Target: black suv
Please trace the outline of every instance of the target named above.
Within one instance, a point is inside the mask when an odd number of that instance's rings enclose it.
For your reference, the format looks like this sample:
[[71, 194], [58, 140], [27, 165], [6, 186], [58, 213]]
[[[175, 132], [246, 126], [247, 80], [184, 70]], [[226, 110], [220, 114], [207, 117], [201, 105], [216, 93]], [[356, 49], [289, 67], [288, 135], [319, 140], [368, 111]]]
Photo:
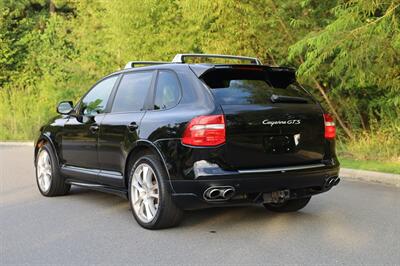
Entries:
[[[34, 149], [37, 182], [40, 192], [45, 196], [65, 195], [72, 185], [118, 194], [128, 198], [135, 218], [142, 227], [153, 229], [174, 226], [180, 221], [184, 210], [249, 203], [263, 204], [268, 210], [280, 212], [296, 211], [304, 207], [313, 195], [327, 191], [338, 184], [339, 163], [335, 153], [335, 125], [331, 116], [326, 114], [318, 102], [296, 82], [295, 73], [292, 69], [262, 65], [258, 59], [249, 57], [195, 54], [178, 54], [172, 62], [129, 62], [125, 69], [109, 75], [97, 82], [73, 108], [72, 102], [61, 102], [56, 109], [60, 115], [41, 128]], [[236, 64], [184, 63], [188, 61], [214, 61], [235, 59]]]

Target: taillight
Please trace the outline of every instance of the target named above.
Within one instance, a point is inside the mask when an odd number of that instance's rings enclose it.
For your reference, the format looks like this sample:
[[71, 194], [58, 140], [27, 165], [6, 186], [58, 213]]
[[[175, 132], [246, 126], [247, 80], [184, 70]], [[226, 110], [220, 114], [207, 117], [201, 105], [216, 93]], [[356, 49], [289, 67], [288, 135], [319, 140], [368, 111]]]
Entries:
[[326, 139], [334, 139], [336, 135], [336, 130], [335, 123], [333, 117], [329, 114], [325, 114], [323, 115], [324, 119], [325, 131], [324, 135]]
[[182, 142], [183, 144], [195, 146], [216, 146], [225, 143], [225, 120], [223, 115], [210, 115], [208, 116], [200, 116], [195, 118], [190, 121], [185, 130], [183, 135]]

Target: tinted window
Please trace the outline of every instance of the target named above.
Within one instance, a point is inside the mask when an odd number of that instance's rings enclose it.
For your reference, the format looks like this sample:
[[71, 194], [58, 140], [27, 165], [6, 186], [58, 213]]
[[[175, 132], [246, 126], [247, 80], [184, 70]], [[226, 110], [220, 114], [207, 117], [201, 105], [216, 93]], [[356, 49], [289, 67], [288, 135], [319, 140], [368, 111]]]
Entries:
[[206, 75], [203, 79], [206, 84], [210, 87], [212, 92], [216, 99], [221, 104], [229, 105], [242, 104], [270, 104], [272, 95], [300, 97], [305, 98], [309, 103], [311, 100], [309, 96], [300, 86], [298, 86], [290, 76], [286, 77], [281, 73], [276, 74], [265, 71], [223, 70], [218, 71], [214, 71]]
[[178, 102], [180, 98], [180, 87], [176, 76], [173, 72], [167, 71], [160, 71], [159, 74], [156, 89], [155, 100], [154, 105], [154, 109], [167, 109], [175, 106]]
[[113, 76], [102, 81], [95, 85], [82, 100], [81, 105], [81, 111], [86, 115], [93, 115], [104, 112], [110, 95], [114, 85], [118, 77], [119, 76]]
[[117, 91], [113, 105], [112, 112], [120, 112], [139, 111], [143, 109], [144, 103], [147, 96], [153, 75], [153, 72], [136, 72], [134, 73], [128, 73], [123, 76]]

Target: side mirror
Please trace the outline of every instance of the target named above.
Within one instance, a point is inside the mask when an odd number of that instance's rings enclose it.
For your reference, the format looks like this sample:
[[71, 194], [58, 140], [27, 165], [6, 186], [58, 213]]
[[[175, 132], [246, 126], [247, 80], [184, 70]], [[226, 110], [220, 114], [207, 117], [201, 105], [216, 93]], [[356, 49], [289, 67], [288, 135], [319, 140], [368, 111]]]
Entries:
[[59, 103], [57, 107], [57, 112], [60, 114], [66, 115], [70, 114], [73, 109], [73, 102], [71, 101], [63, 101]]

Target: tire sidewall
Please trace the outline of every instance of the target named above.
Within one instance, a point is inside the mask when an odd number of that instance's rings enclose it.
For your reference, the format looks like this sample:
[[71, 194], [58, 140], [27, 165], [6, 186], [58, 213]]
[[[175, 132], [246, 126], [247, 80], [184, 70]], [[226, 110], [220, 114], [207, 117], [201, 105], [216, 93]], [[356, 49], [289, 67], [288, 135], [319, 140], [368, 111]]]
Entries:
[[[151, 229], [155, 227], [159, 221], [162, 214], [164, 210], [165, 198], [168, 193], [168, 188], [164, 178], [164, 172], [160, 167], [157, 161], [151, 157], [155, 156], [144, 155], [137, 160], [133, 165], [129, 172], [128, 195], [131, 210], [134, 217], [137, 222], [142, 226], [146, 228]], [[147, 223], [142, 221], [136, 214], [134, 210], [132, 202], [131, 189], [131, 184], [134, 172], [137, 167], [144, 162], [151, 167], [155, 174], [155, 179], [156, 177], [158, 183], [159, 203], [158, 207], [157, 212], [152, 221]]]

